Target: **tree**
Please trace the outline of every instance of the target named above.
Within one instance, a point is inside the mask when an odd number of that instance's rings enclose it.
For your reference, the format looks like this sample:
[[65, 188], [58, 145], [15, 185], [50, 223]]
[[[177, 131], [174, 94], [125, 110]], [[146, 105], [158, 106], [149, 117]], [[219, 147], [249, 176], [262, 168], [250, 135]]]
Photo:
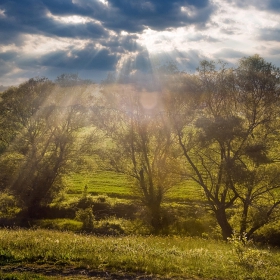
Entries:
[[170, 132], [166, 116], [162, 111], [161, 103], [159, 94], [154, 92], [138, 92], [133, 87], [118, 85], [109, 85], [103, 90], [104, 105], [101, 112], [101, 126], [107, 137], [107, 142], [102, 153], [102, 156], [114, 171], [124, 174], [133, 179], [135, 186], [134, 190], [148, 211], [153, 232], [157, 234], [163, 230], [165, 221], [163, 212], [162, 205], [166, 192], [176, 184], [181, 179], [176, 172], [176, 156], [174, 146], [174, 140]]
[[280, 80], [280, 69], [267, 62], [257, 54], [240, 60], [239, 66], [236, 70], [236, 78], [237, 98], [240, 109], [244, 112], [244, 120], [247, 129], [246, 134], [247, 138], [242, 147], [244, 149], [236, 155], [240, 163], [239, 174], [244, 177], [242, 186], [240, 186], [240, 180], [236, 180], [236, 187], [239, 199], [242, 205], [242, 212], [240, 220], [240, 233], [246, 232], [248, 238], [257, 230], [267, 223], [274, 219], [280, 202], [279, 189], [280, 169], [278, 158], [278, 152], [276, 148], [279, 144], [279, 104], [280, 90], [279, 86]]
[[[27, 210], [29, 215], [34, 215], [39, 207], [50, 202], [61, 189], [62, 185], [60, 178], [68, 164], [78, 152], [77, 139], [78, 133], [88, 122], [87, 110], [83, 102], [83, 98], [78, 94], [74, 95], [74, 91], [68, 92], [68, 96], [66, 96], [65, 88], [62, 89], [46, 79], [32, 79], [16, 88], [12, 88], [3, 94], [1, 104], [1, 116], [5, 121], [6, 129], [11, 132], [11, 137], [6, 150], [1, 159], [8, 162], [9, 166], [14, 166], [12, 176], [5, 172], [1, 174], [2, 182], [5, 183], [5, 188], [9, 189], [18, 199], [23, 207]], [[12, 162], [16, 160], [16, 165]]]
[[[279, 70], [258, 56], [241, 59], [238, 69], [226, 69], [223, 63], [218, 71], [213, 62], [203, 61], [198, 72], [200, 90], [196, 99], [196, 106], [192, 106], [192, 115], [184, 110], [182, 104], [171, 116], [174, 131], [177, 135], [179, 144], [183, 153], [183, 157], [186, 161], [188, 169], [187, 175], [203, 189], [210, 206], [222, 231], [223, 238], [226, 239], [232, 235], [234, 226], [230, 223], [228, 210], [238, 205], [242, 205], [241, 216], [239, 220], [239, 226], [240, 232], [247, 232], [249, 237], [261, 226], [267, 223], [279, 204], [279, 200], [276, 196], [275, 190], [279, 188], [277, 181], [279, 177], [279, 167], [277, 163], [272, 163], [268, 152], [279, 139], [275, 136], [275, 131], [278, 127], [276, 115], [278, 111], [277, 105], [279, 101]], [[252, 218], [257, 209], [264, 212], [262, 221], [253, 220], [249, 221], [248, 216], [250, 211]], [[265, 179], [261, 180], [255, 176], [266, 173]], [[191, 97], [186, 91], [183, 95]]]

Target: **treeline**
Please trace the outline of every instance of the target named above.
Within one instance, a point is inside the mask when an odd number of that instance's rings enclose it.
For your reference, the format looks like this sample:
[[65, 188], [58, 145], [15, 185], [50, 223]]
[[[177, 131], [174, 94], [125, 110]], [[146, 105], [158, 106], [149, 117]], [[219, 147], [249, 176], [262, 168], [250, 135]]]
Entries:
[[242, 234], [246, 233], [249, 238], [261, 227], [276, 220], [279, 214], [280, 194], [279, 136], [280, 86], [280, 70], [257, 55], [240, 59], [237, 68], [228, 68], [222, 63], [202, 61], [195, 74], [180, 72], [174, 67], [161, 68], [155, 75], [155, 87], [146, 87], [142, 84], [121, 84], [111, 79], [99, 85], [84, 81], [74, 75], [62, 75], [54, 82], [41, 78], [32, 79], [16, 87], [10, 88], [1, 94], [0, 109], [0, 190], [13, 195], [23, 211], [30, 214], [40, 207], [49, 204], [63, 188], [62, 175], [77, 170], [85, 157], [94, 157], [100, 167], [124, 174], [132, 179], [135, 193], [148, 211], [153, 232], [160, 233], [164, 225], [164, 213], [162, 205], [167, 192], [172, 192], [172, 188], [180, 183], [192, 180], [203, 190], [209, 206], [215, 217], [225, 240], [235, 232]]

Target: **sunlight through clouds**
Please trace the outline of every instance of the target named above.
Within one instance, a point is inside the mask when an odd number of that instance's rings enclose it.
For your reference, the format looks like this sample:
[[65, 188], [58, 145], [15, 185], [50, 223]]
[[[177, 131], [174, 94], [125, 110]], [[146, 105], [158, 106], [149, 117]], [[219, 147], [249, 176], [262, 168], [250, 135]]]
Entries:
[[106, 6], [108, 6], [108, 1], [106, 0], [97, 0]]
[[[280, 65], [280, 59], [277, 55], [280, 47], [280, 6], [270, 0], [262, 3], [254, 0], [238, 1], [206, 0], [202, 1], [186, 0], [169, 1], [153, 0], [137, 2], [129, 1], [103, 0], [66, 0], [62, 1], [48, 0], [27, 0], [18, 1], [13, 0], [0, 3], [0, 22], [1, 26], [0, 59], [2, 66], [0, 80], [0, 84], [7, 85], [7, 78], [14, 77], [15, 81], [20, 79], [20, 71], [31, 78], [34, 73], [39, 71], [42, 75], [52, 73], [60, 73], [90, 71], [96, 75], [96, 81], [102, 80], [111, 72], [131, 74], [133, 77], [139, 73], [152, 73], [155, 61], [160, 64], [172, 61], [176, 63], [180, 70], [195, 71], [201, 59], [221, 59], [233, 65], [242, 57], [258, 53], [273, 62]], [[13, 74], [12, 68], [17, 69], [17, 75]]]

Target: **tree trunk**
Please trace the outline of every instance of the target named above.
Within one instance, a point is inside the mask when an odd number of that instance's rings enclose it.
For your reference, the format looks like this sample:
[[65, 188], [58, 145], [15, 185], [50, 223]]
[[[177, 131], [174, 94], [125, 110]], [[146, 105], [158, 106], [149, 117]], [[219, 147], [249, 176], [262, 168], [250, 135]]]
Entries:
[[162, 213], [160, 205], [149, 205], [148, 207], [150, 214], [150, 223], [153, 229], [153, 233], [157, 235], [158, 234], [161, 232], [162, 228]]
[[217, 209], [214, 211], [218, 223], [222, 231], [223, 240], [226, 240], [232, 236], [233, 232], [233, 230], [231, 226], [228, 221], [227, 217], [226, 216], [225, 209], [223, 208], [219, 208], [221, 209]]
[[240, 236], [242, 236], [245, 232], [246, 234], [247, 228], [247, 221], [249, 206], [249, 204], [246, 200], [244, 203], [242, 216], [240, 224]]

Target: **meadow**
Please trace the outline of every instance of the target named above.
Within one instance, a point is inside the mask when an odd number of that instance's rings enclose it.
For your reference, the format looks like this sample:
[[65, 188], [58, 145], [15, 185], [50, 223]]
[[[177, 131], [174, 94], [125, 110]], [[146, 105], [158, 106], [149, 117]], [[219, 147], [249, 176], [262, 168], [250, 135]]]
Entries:
[[0, 229], [0, 243], [1, 247], [0, 256], [1, 269], [0, 274], [0, 279], [123, 279], [236, 279], [252, 279], [275, 280], [280, 279], [280, 250], [265, 248], [259, 248], [249, 243], [244, 244], [233, 238], [230, 242], [216, 241], [199, 238], [171, 236], [162, 237], [158, 236], [140, 236], [100, 237], [96, 236], [38, 229], [34, 230], [16, 229], [18, 230]]
[[[83, 193], [85, 186], [87, 187], [87, 193], [94, 195], [103, 194], [107, 195], [111, 197], [124, 198], [128, 198], [132, 199], [136, 197], [135, 192], [135, 188], [133, 188], [133, 183], [125, 175], [110, 171], [98, 170], [91, 172], [83, 170], [82, 171], [68, 174], [63, 178], [64, 182], [67, 187], [66, 193], [66, 197], [74, 197]], [[201, 188], [192, 181], [189, 180], [176, 185], [167, 193], [166, 198], [169, 201], [201, 201], [205, 199]]]

